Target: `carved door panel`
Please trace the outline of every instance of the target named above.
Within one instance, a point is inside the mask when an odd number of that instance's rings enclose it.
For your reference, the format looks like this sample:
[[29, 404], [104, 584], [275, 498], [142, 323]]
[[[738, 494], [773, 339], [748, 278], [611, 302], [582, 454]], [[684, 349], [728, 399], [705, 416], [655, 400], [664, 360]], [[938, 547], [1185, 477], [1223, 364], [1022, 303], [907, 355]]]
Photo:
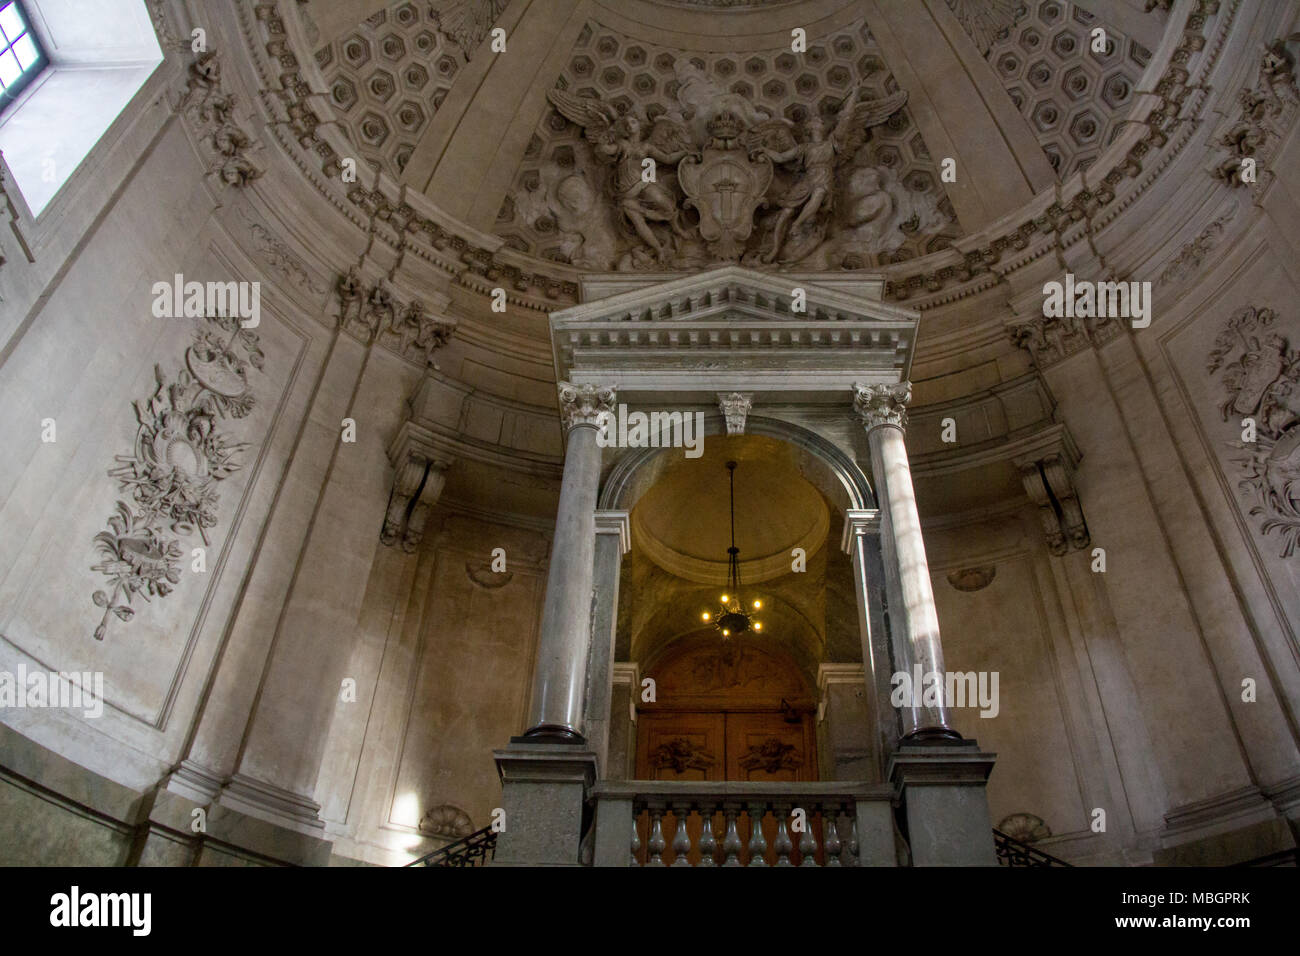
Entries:
[[718, 713], [664, 713], [641, 715], [638, 722], [637, 779], [657, 780], [721, 781], [725, 779], [725, 715]]
[[[655, 780], [721, 781], [725, 778], [725, 715], [718, 713], [663, 713], [642, 715], [638, 722], [637, 779]], [[688, 817], [687, 828], [692, 848], [687, 861], [698, 866], [700, 854], [697, 847], [704, 823], [698, 814], [693, 813]], [[661, 825], [666, 846], [661, 859], [667, 864], [672, 864], [676, 856], [672, 848], [677, 822], [675, 817], [664, 815]], [[641, 858], [643, 863], [649, 858], [650, 813], [643, 813], [638, 825], [642, 838]], [[715, 834], [723, 818], [719, 813], [714, 820]]]
[[[781, 713], [733, 713], [727, 715], [727, 781], [809, 781], [817, 779], [817, 767], [810, 715], [803, 714], [799, 723], [788, 723]], [[777, 855], [774, 846], [778, 831], [776, 819], [770, 811], [763, 816], [762, 829], [767, 848], [764, 858], [769, 866], [776, 865]], [[738, 828], [748, 856], [747, 846], [750, 835], [750, 821], [748, 815]], [[796, 850], [790, 857], [797, 864], [800, 859], [797, 849], [799, 834], [789, 832], [789, 837]], [[811, 819], [807, 822], [817, 835], [820, 846], [820, 820]]]
[[726, 716], [726, 781], [809, 781], [818, 778], [809, 715], [803, 714], [799, 723], [788, 723], [781, 713], [731, 713]]

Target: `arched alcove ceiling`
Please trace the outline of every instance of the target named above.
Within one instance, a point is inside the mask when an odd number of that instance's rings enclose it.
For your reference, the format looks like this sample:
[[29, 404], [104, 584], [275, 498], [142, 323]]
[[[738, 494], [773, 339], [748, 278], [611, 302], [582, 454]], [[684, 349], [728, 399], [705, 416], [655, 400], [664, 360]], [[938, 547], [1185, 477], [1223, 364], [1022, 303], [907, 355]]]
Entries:
[[[795, 137], [806, 139], [803, 122], [814, 112], [834, 120], [845, 96], [877, 99], [905, 90], [907, 104], [875, 125], [853, 155], [837, 157], [836, 196], [822, 235], [785, 264], [803, 268], [880, 267], [948, 249], [961, 236], [986, 227], [1074, 173], [1087, 169], [1120, 131], [1164, 21], [1134, 16], [1120, 0], [988, 2], [965, 0], [900, 5], [873, 0], [793, 0], [775, 3], [666, 0], [440, 0], [427, 3], [357, 1], [300, 7], [307, 37], [341, 129], [366, 163], [429, 197], [441, 210], [525, 256], [590, 270], [659, 266], [621, 221], [608, 191], [609, 169], [594, 152], [580, 125], [561, 115], [546, 94], [559, 90], [650, 122], [666, 118], [678, 123], [697, 149], [708, 143], [703, 120], [725, 106], [742, 114], [748, 127], [768, 117], [791, 122]], [[795, 165], [777, 163], [770, 198], [776, 201], [799, 182]], [[507, 62], [485, 48], [490, 28], [501, 25], [515, 45]], [[759, 217], [750, 252], [757, 255], [772, 228], [776, 205]], [[1089, 30], [1106, 23], [1107, 52], [1089, 50]], [[789, 50], [793, 26], [807, 30], [808, 51], [798, 56]], [[957, 160], [957, 183], [944, 184], [938, 169], [944, 157]], [[675, 191], [672, 164], [665, 165], [665, 186]], [[675, 250], [684, 265], [697, 253], [687, 248]]]
[[631, 512], [632, 545], [663, 569], [689, 581], [716, 586], [726, 584], [730, 521], [727, 461], [736, 461], [736, 536], [743, 581], [756, 584], [790, 573], [793, 548], [812, 555], [824, 545], [831, 522], [826, 500], [802, 475], [795, 447], [774, 439], [753, 435], [712, 438], [704, 443], [700, 458], [688, 458], [679, 450], [670, 450], [654, 484]]

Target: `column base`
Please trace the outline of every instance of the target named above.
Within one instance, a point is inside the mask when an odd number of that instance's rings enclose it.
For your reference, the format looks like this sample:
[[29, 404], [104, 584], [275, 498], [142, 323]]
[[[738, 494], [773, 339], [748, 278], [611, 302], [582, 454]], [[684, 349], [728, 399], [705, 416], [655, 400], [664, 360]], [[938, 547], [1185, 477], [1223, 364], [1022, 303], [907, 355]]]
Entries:
[[945, 727], [926, 727], [917, 729], [903, 736], [900, 740], [900, 746], [921, 745], [925, 746], [940, 745], [950, 745], [963, 742], [964, 738], [956, 731]]
[[511, 737], [511, 744], [546, 743], [550, 742], [557, 743], [584, 745], [588, 742], [584, 736], [571, 728], [563, 725], [542, 724], [528, 730], [521, 736]]
[[582, 866], [581, 847], [586, 819], [587, 798], [596, 779], [596, 755], [583, 745], [556, 741], [540, 742], [530, 737], [521, 742], [516, 737], [506, 749], [493, 752], [501, 781], [505, 828], [498, 836], [493, 865], [522, 866]]
[[981, 752], [975, 740], [944, 744], [932, 742], [921, 745], [903, 744], [889, 759], [886, 776], [895, 787], [906, 813], [907, 837], [914, 866], [997, 866], [997, 861], [985, 787], [995, 760], [995, 754]]

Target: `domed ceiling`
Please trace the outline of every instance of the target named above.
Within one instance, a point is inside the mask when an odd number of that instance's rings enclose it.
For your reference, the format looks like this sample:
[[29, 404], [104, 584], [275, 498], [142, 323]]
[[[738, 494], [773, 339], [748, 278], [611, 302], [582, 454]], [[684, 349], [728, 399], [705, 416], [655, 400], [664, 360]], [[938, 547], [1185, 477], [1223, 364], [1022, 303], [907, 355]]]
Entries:
[[[1119, 132], [1162, 25], [1118, 0], [952, 0], [923, 4], [824, 0], [440, 0], [386, 4], [374, 0], [342, 0], [336, 6], [299, 8], [338, 121], [364, 161], [519, 253], [591, 271], [697, 269], [722, 261], [805, 270], [875, 268], [945, 249], [1091, 164]], [[515, 76], [494, 74], [489, 49], [495, 27], [512, 43], [537, 47], [528, 59], [511, 57]], [[652, 184], [634, 177], [646, 155], [658, 158]], [[805, 30], [807, 50], [791, 51], [791, 30]], [[1105, 49], [1094, 51], [1091, 30], [1105, 22]], [[454, 99], [456, 116], [439, 126], [439, 109]]]

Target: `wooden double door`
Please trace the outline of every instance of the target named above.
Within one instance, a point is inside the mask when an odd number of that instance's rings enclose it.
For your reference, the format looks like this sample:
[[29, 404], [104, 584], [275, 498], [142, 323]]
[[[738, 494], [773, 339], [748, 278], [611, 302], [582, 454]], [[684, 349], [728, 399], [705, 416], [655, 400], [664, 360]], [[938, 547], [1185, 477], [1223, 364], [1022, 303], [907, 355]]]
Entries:
[[652, 780], [731, 781], [816, 781], [818, 768], [810, 713], [794, 714], [795, 723], [780, 711], [756, 712], [666, 712], [642, 713], [638, 720], [637, 779]]
[[[810, 713], [790, 714], [779, 711], [715, 712], [661, 712], [642, 713], [638, 720], [637, 779], [650, 780], [712, 781], [812, 781], [818, 779], [814, 729]], [[704, 820], [694, 811], [686, 819], [692, 848], [687, 860], [694, 866], [700, 863], [698, 844]], [[667, 847], [661, 859], [668, 865], [676, 860], [672, 845], [679, 820], [671, 813], [662, 818], [662, 828]], [[762, 828], [767, 845], [766, 862], [771, 866], [777, 861], [773, 846], [779, 824], [770, 812], [763, 817]], [[751, 820], [746, 812], [736, 822], [742, 846], [741, 863], [748, 863]], [[722, 812], [713, 815], [712, 828], [718, 850], [714, 859], [722, 861], [722, 846], [727, 824]], [[644, 812], [638, 822], [643, 863], [649, 858], [650, 814]], [[815, 831], [820, 831], [820, 820], [809, 820]], [[792, 834], [792, 840], [797, 846], [799, 834]], [[800, 862], [797, 849], [792, 861]]]

